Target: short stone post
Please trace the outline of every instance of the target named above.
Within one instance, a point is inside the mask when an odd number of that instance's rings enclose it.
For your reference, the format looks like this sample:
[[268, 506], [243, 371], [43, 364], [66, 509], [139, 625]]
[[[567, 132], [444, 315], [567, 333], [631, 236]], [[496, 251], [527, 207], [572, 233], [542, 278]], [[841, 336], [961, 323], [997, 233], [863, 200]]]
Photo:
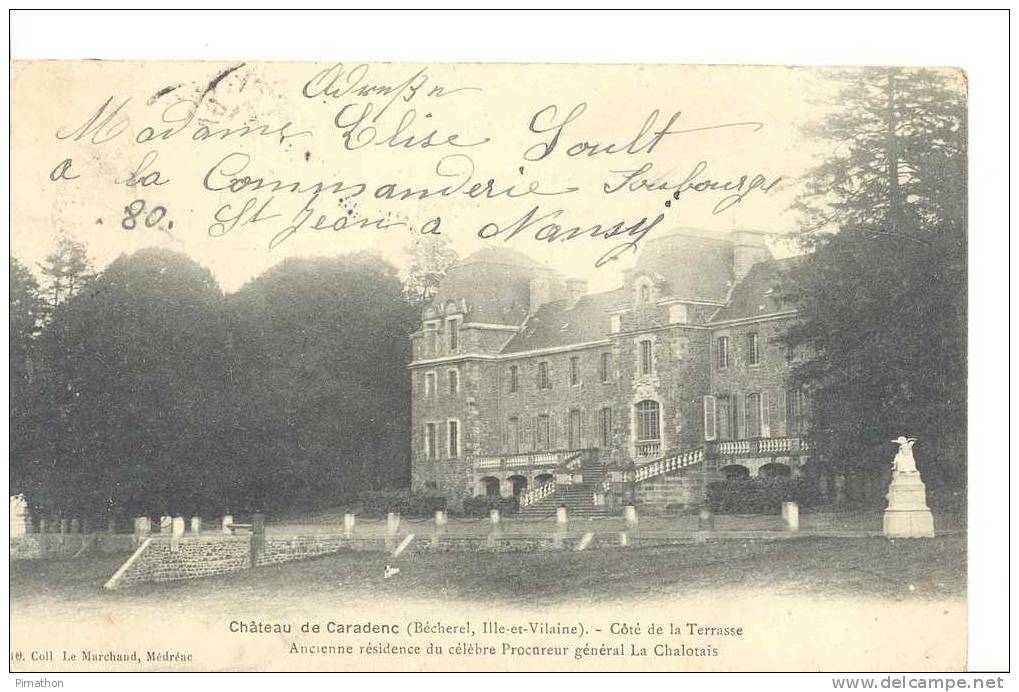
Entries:
[[391, 512], [387, 514], [386, 541], [386, 548], [387, 552], [392, 552], [395, 547], [395, 539], [399, 531], [400, 519], [400, 514], [397, 512]]
[[841, 506], [845, 504], [846, 500], [846, 479], [843, 473], [836, 474], [834, 479], [835, 493], [835, 501], [836, 505]]
[[557, 550], [564, 548], [564, 540], [568, 530], [568, 511], [566, 506], [561, 506], [557, 508], [556, 517], [556, 528], [553, 540], [553, 548]]
[[708, 508], [702, 508], [698, 515], [698, 528], [701, 530], [705, 530], [709, 531], [714, 530], [714, 515]]
[[222, 521], [222, 533], [227, 534], [232, 534], [232, 529], [230, 528], [233, 523], [233, 516], [229, 514], [223, 516]]
[[59, 531], [62, 535], [68, 533], [69, 526], [69, 522], [67, 518], [62, 518], [59, 523]]
[[190, 520], [190, 531], [196, 534], [200, 533], [202, 529], [202, 520], [200, 516], [192, 516]]
[[791, 532], [797, 532], [799, 529], [799, 510], [797, 502], [783, 502], [781, 511], [783, 520], [785, 522], [787, 530]]
[[40, 518], [38, 522], [38, 531], [40, 535], [40, 550], [43, 557], [45, 558], [49, 543], [48, 531], [53, 530], [45, 518]]
[[172, 531], [172, 517], [169, 515], [162, 515], [160, 518], [160, 522], [159, 526], [160, 530], [160, 534], [170, 534]]
[[79, 518], [73, 518], [70, 522], [70, 533], [81, 533], [81, 524]]
[[636, 507], [632, 505], [627, 505], [624, 509], [624, 519], [628, 529], [635, 529], [638, 525], [638, 517]]
[[489, 513], [491, 528], [486, 540], [486, 546], [490, 548], [494, 548], [498, 545], [498, 541], [501, 533], [501, 517], [499, 509], [492, 508]]
[[178, 516], [171, 519], [171, 531], [170, 548], [171, 552], [179, 551], [179, 539], [183, 536], [185, 529], [185, 523], [183, 517]]
[[134, 518], [134, 543], [135, 547], [139, 546], [149, 535], [151, 532], [151, 519], [146, 516], [142, 516]]
[[431, 544], [433, 548], [437, 548], [440, 545], [441, 539], [445, 532], [448, 521], [446, 512], [443, 510], [436, 510], [434, 516], [434, 527], [431, 538]]
[[349, 539], [353, 536], [356, 525], [356, 514], [348, 512], [344, 514], [344, 532], [345, 538]]
[[264, 552], [265, 542], [265, 516], [261, 513], [257, 513], [252, 516], [252, 531], [250, 545], [250, 563], [251, 567], [255, 567], [258, 563], [259, 556]]

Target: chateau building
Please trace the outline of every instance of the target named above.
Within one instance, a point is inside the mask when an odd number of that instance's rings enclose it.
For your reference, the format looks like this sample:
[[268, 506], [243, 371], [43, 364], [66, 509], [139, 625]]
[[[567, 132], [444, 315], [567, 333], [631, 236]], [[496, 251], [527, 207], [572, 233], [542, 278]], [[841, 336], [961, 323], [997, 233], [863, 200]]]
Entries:
[[782, 338], [797, 313], [778, 298], [777, 281], [793, 260], [774, 260], [760, 232], [739, 230], [724, 238], [683, 229], [648, 237], [619, 289], [589, 294], [583, 280], [567, 279], [519, 253], [503, 248], [485, 248], [452, 266], [412, 337], [412, 488], [446, 496], [453, 505], [472, 495], [519, 496], [523, 511], [544, 511], [564, 503], [576, 511], [597, 513], [613, 503], [635, 502], [651, 509], [702, 503], [706, 483], [713, 479], [802, 473], [808, 450], [802, 438], [806, 398], [788, 383], [792, 355]]

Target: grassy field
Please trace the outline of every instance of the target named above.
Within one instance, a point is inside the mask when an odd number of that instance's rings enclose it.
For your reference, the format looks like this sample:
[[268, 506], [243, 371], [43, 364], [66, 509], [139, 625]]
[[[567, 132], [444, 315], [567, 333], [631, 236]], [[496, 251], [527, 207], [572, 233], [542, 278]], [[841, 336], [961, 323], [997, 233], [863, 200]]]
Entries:
[[[73, 611], [82, 616], [112, 607], [155, 606], [172, 598], [204, 612], [227, 611], [269, 602], [283, 609], [309, 603], [371, 598], [394, 599], [405, 598], [534, 605], [536, 599], [569, 602], [623, 601], [654, 596], [718, 595], [736, 589], [788, 595], [805, 594], [909, 600], [964, 597], [966, 581], [965, 538], [953, 537], [891, 541], [881, 538], [803, 538], [778, 541], [719, 541], [706, 544], [639, 549], [552, 553], [409, 553], [397, 559], [382, 554], [346, 553], [193, 581], [145, 585], [117, 592], [104, 592], [100, 587], [124, 559], [106, 555], [84, 556], [74, 560], [49, 560], [12, 563], [10, 584], [12, 609], [19, 613]], [[387, 563], [400, 567], [400, 574], [388, 580], [381, 576]]]

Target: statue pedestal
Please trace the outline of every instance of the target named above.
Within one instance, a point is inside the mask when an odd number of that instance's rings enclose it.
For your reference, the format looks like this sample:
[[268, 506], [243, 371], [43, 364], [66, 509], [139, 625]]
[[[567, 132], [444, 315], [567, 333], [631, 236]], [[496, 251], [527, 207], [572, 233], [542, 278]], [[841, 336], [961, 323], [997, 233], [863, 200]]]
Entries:
[[926, 503], [925, 486], [918, 472], [893, 472], [887, 496], [888, 503], [883, 520], [883, 532], [885, 536], [896, 538], [933, 537], [934, 531], [932, 514]]

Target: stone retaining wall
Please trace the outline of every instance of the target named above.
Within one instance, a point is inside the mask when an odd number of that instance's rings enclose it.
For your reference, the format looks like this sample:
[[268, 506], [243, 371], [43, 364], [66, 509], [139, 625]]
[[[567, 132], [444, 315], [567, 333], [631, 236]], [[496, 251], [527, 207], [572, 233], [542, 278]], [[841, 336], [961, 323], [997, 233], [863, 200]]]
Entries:
[[699, 471], [692, 473], [683, 473], [661, 476], [640, 483], [637, 488], [637, 503], [641, 510], [655, 514], [664, 512], [668, 509], [698, 507], [702, 505], [705, 498], [703, 476]]
[[206, 536], [164, 537], [152, 537], [142, 551], [108, 588], [121, 588], [147, 582], [162, 582], [197, 578], [247, 569], [250, 565], [250, 540], [249, 536], [211, 535]]
[[[115, 589], [150, 582], [161, 582], [192, 579], [301, 560], [342, 552], [372, 552], [384, 555], [390, 554], [405, 535], [388, 538], [332, 535], [267, 536], [261, 552], [252, 559], [250, 535], [205, 534], [176, 537], [156, 536], [147, 538], [143, 545], [109, 581], [106, 588]], [[557, 539], [554, 533], [524, 536], [516, 535], [462, 536], [436, 535], [430, 531], [416, 534], [406, 552], [523, 552], [576, 550], [582, 541], [582, 534], [574, 531]], [[642, 548], [689, 543], [725, 538], [722, 534], [642, 535], [639, 530], [627, 531], [624, 545], [619, 532], [607, 531], [594, 534], [584, 550]], [[787, 532], [757, 532], [752, 536], [743, 536], [744, 540], [776, 540], [796, 536]]]

